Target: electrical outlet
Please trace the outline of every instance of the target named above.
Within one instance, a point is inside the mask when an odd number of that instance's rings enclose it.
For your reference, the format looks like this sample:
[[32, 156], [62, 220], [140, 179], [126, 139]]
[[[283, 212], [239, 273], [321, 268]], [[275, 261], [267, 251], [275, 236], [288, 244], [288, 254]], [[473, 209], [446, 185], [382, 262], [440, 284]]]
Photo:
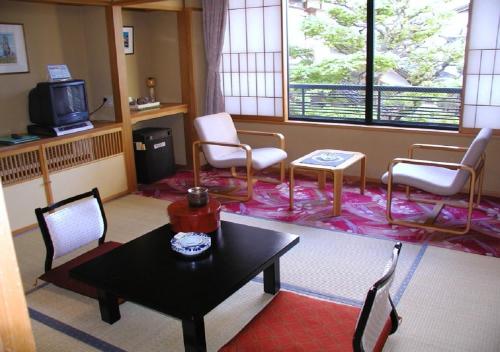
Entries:
[[105, 106], [108, 107], [113, 107], [113, 96], [105, 96], [104, 98], [106, 99]]

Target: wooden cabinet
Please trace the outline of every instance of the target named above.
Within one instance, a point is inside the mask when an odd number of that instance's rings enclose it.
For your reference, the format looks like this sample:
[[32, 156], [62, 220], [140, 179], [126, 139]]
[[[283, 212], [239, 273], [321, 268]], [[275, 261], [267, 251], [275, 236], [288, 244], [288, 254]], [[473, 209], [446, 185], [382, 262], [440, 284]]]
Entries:
[[48, 138], [20, 145], [0, 148], [0, 175], [2, 180], [10, 223], [14, 232], [20, 232], [36, 224], [34, 209], [89, 190], [94, 187], [98, 187], [104, 199], [110, 199], [128, 192], [122, 141], [122, 129], [120, 124], [114, 123], [96, 123], [96, 128], [67, 136]]

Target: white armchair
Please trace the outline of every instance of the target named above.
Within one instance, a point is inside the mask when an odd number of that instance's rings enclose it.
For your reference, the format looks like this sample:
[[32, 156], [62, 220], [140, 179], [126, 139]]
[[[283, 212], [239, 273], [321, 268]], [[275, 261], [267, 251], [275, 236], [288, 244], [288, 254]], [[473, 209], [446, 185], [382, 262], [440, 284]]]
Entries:
[[[464, 234], [468, 232], [471, 225], [472, 211], [475, 204], [479, 204], [482, 190], [483, 176], [483, 171], [485, 163], [485, 150], [492, 133], [491, 129], [483, 128], [472, 142], [469, 148], [449, 146], [422, 144], [415, 144], [410, 147], [408, 158], [395, 158], [389, 165], [388, 170], [382, 177], [382, 182], [388, 184], [386, 217], [389, 223], [399, 225], [438, 230], [444, 232], [456, 234]], [[442, 200], [437, 201], [428, 199], [411, 199], [410, 188], [413, 187], [434, 194], [442, 196], [451, 196], [460, 192], [466, 185], [469, 180], [468, 190], [467, 218], [465, 227], [459, 229], [433, 225], [444, 205], [452, 205], [464, 208], [463, 204]], [[429, 217], [423, 223], [398, 220], [393, 217], [391, 210], [393, 184], [398, 184], [406, 186], [407, 198], [419, 202], [436, 203], [435, 207]], [[460, 163], [441, 162], [425, 160], [413, 159], [415, 149], [426, 149], [459, 152], [466, 152]], [[477, 191], [476, 201], [474, 204], [474, 195]]]
[[[233, 199], [246, 201], [252, 198], [253, 190], [253, 184], [255, 181], [254, 170], [259, 171], [279, 163], [280, 165], [280, 182], [284, 181], [285, 167], [284, 160], [288, 157], [284, 149], [285, 145], [284, 136], [280, 133], [275, 133], [255, 131], [236, 130], [231, 117], [228, 113], [220, 113], [211, 115], [202, 116], [195, 119], [194, 124], [199, 140], [193, 143], [193, 158], [194, 180], [195, 186], [200, 185], [200, 164], [199, 153], [202, 150], [208, 163], [213, 167], [218, 168], [231, 168], [232, 175], [237, 178], [241, 178], [236, 171], [236, 167], [246, 167], [247, 194], [244, 196], [239, 196], [210, 192], [214, 195], [218, 195]], [[277, 138], [280, 148], [272, 147], [258, 148], [252, 149], [249, 145], [241, 143], [238, 137], [238, 133], [266, 136], [271, 136]], [[276, 182], [274, 180], [268, 179], [262, 179], [266, 181]]]

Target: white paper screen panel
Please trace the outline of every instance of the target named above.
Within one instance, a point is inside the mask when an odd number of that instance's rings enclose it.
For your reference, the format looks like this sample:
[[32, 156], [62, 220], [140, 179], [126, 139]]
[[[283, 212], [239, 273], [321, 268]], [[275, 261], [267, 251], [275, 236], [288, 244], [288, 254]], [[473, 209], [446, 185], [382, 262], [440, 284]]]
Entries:
[[282, 62], [281, 37], [281, 0], [229, 0], [225, 39], [220, 69], [222, 90], [225, 100], [225, 108], [228, 113], [233, 114], [265, 116], [283, 116]]
[[488, 127], [500, 129], [500, 5], [499, 0], [473, 0], [472, 9], [467, 58], [467, 66], [465, 78], [464, 106], [462, 124], [466, 128], [477, 128]]

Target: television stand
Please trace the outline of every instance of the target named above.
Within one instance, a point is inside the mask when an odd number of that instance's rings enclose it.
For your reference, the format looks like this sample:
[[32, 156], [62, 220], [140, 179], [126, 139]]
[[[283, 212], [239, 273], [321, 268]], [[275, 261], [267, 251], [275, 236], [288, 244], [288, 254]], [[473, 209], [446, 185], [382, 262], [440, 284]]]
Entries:
[[30, 134], [48, 136], [61, 136], [82, 131], [87, 130], [94, 128], [93, 124], [89, 121], [82, 121], [84, 122], [79, 122], [71, 124], [56, 127], [54, 126], [28, 125], [28, 131]]

